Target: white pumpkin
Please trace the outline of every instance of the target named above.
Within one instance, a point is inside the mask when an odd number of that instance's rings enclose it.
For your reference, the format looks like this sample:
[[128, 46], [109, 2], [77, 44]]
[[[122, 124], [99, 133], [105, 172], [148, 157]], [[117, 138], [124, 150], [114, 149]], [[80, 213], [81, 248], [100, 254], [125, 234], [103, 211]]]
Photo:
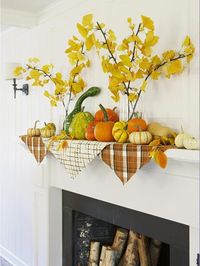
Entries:
[[146, 131], [142, 131], [140, 132], [132, 132], [129, 136], [129, 141], [134, 144], [149, 144], [151, 142], [152, 138], [152, 136], [150, 132]]
[[175, 139], [175, 143], [176, 147], [181, 148], [185, 147], [184, 146], [184, 144], [183, 143], [186, 138], [191, 138], [191, 136], [185, 133], [181, 133], [177, 135]]
[[199, 150], [200, 148], [200, 141], [199, 139], [191, 138], [185, 138], [183, 143], [185, 148], [187, 149], [194, 150]]

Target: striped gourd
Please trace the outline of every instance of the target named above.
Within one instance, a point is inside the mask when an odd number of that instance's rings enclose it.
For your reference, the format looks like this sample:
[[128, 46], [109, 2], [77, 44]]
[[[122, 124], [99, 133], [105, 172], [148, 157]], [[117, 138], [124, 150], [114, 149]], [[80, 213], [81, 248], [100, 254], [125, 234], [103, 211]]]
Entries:
[[134, 144], [149, 144], [151, 142], [152, 138], [152, 136], [150, 132], [146, 131], [142, 131], [140, 132], [132, 132], [129, 136], [129, 141]]

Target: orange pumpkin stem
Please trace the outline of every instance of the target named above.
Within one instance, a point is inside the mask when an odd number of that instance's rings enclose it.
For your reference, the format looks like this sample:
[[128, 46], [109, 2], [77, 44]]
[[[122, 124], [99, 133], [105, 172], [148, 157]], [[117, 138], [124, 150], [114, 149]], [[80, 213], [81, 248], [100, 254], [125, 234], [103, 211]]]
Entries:
[[108, 114], [106, 110], [102, 104], [99, 104], [99, 106], [102, 111], [104, 115], [104, 121], [109, 121], [108, 116]]

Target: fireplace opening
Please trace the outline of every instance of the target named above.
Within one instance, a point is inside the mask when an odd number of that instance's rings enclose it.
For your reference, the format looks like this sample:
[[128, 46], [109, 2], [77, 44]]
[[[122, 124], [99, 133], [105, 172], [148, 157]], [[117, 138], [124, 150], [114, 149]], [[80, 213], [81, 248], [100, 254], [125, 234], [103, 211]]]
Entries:
[[188, 226], [178, 223], [115, 205], [94, 199], [69, 192], [63, 190], [63, 266], [118, 266], [130, 266], [134, 265], [141, 266], [189, 266], [189, 230]]

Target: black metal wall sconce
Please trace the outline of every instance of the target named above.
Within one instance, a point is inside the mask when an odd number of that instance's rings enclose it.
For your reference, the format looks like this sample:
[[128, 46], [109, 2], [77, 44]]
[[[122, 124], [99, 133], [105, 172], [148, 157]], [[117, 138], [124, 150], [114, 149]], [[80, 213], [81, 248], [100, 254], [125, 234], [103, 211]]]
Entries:
[[27, 84], [23, 84], [21, 88], [18, 88], [17, 81], [18, 80], [20, 80], [24, 78], [21, 76], [15, 77], [14, 74], [14, 70], [17, 66], [18, 67], [22, 65], [18, 63], [7, 63], [6, 66], [6, 80], [13, 80], [14, 97], [14, 99], [16, 99], [16, 95], [17, 91], [22, 91], [25, 95], [29, 95], [29, 85]]
[[18, 91], [22, 91], [25, 95], [29, 95], [29, 85], [28, 84], [24, 84], [23, 83], [22, 88], [17, 88], [17, 85], [16, 78], [13, 78], [13, 83], [14, 93], [14, 97], [16, 100], [16, 92]]

